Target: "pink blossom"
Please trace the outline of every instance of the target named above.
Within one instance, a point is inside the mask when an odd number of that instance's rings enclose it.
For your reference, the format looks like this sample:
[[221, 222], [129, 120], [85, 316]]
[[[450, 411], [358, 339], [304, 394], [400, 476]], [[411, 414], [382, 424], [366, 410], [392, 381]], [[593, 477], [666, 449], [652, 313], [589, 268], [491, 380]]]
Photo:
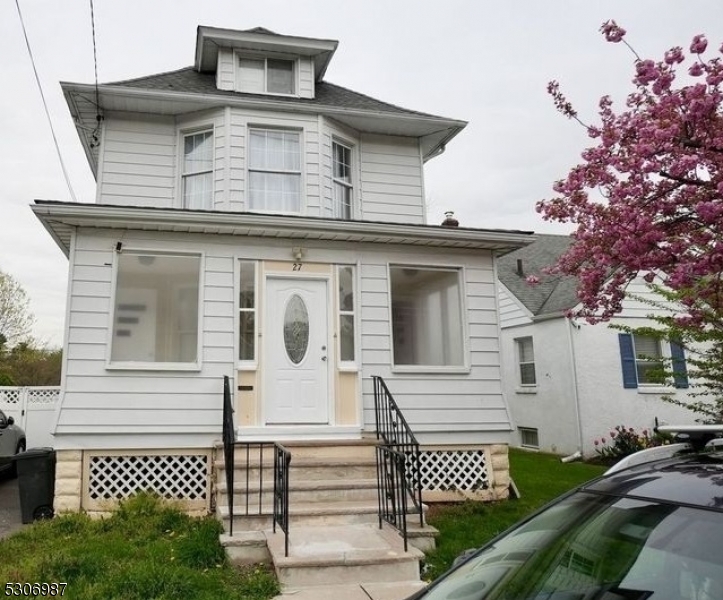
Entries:
[[704, 73], [704, 69], [702, 65], [699, 63], [695, 63], [690, 66], [688, 73], [692, 76], [696, 77], [700, 76]]
[[594, 445], [597, 446], [598, 446], [600, 442], [598, 442], [600, 441], [596, 439], [595, 441], [594, 439]]
[[682, 49], [679, 45], [667, 51], [664, 56], [664, 60], [666, 64], [671, 65], [683, 62], [684, 56], [682, 52]]
[[624, 35], [626, 34], [626, 30], [616, 24], [615, 20], [609, 20], [602, 24], [600, 31], [604, 34], [606, 40], [610, 42], [617, 43], [623, 40]]
[[536, 285], [540, 283], [540, 280], [538, 276], [534, 275], [528, 275], [525, 280], [528, 285]]
[[603, 437], [602, 436], [601, 441], [604, 445], [606, 443], [606, 439]]
[[701, 54], [706, 50], [707, 46], [707, 40], [705, 36], [701, 34], [694, 36], [693, 40], [690, 46], [690, 52], [697, 54]]

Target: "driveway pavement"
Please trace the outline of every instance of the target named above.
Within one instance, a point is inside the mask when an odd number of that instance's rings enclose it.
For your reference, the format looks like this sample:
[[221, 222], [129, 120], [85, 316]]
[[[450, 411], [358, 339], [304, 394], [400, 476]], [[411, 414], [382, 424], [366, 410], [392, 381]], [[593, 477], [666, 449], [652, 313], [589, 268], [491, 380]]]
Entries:
[[21, 514], [18, 485], [18, 480], [10, 478], [7, 473], [0, 473], [0, 539], [17, 531], [22, 527]]

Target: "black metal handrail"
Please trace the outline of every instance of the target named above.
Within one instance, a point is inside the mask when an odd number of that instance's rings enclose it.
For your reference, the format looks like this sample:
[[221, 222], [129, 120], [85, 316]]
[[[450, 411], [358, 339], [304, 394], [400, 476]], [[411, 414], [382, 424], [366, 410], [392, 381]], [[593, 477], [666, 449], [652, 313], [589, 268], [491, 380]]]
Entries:
[[[223, 438], [227, 500], [229, 519], [229, 534], [233, 536], [235, 477], [235, 463], [236, 447], [244, 450], [244, 483], [241, 492], [245, 500], [242, 515], [247, 516], [268, 514], [268, 509], [264, 505], [264, 492], [265, 486], [264, 473], [266, 469], [265, 456], [273, 455], [273, 509], [272, 516], [274, 533], [277, 523], [285, 534], [285, 553], [288, 557], [289, 513], [289, 469], [291, 461], [291, 453], [285, 448], [276, 442], [257, 442], [237, 441], [233, 417], [234, 410], [231, 400], [229, 376], [224, 376]], [[258, 497], [256, 504], [252, 503], [252, 497], [256, 494], [252, 490], [252, 484], [256, 484]], [[258, 470], [258, 476], [251, 478], [254, 470]]]
[[274, 452], [274, 491], [273, 496], [274, 502], [273, 515], [273, 531], [276, 532], [277, 523], [285, 534], [285, 556], [288, 556], [289, 505], [289, 471], [291, 459], [291, 454], [288, 449], [277, 443], [276, 442]]
[[[404, 474], [405, 494], [409, 495], [416, 510], [420, 516], [420, 526], [424, 526], [424, 517], [422, 503], [421, 470], [420, 448], [415, 436], [381, 376], [373, 376], [376, 426], [377, 438], [384, 444], [405, 457]], [[380, 516], [383, 509], [380, 496]], [[406, 515], [403, 523], [406, 528]], [[406, 540], [406, 529], [403, 533]]]
[[233, 416], [234, 409], [231, 401], [230, 386], [230, 380], [228, 376], [224, 376], [223, 425], [223, 436], [224, 458], [228, 508], [230, 524], [229, 525], [229, 534], [233, 536], [233, 506], [234, 486], [235, 430]]
[[404, 551], [408, 551], [407, 516], [408, 507], [407, 500], [410, 494], [406, 472], [407, 456], [388, 445], [379, 445], [376, 449], [377, 479], [379, 509], [378, 513], [380, 529], [384, 520], [402, 533], [404, 541]]

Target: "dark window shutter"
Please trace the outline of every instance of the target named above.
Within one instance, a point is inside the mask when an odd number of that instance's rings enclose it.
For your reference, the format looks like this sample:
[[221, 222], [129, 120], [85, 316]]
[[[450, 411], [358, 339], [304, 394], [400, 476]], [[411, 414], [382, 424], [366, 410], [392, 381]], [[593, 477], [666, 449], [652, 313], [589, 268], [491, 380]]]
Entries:
[[627, 333], [618, 334], [620, 350], [623, 381], [624, 388], [638, 388], [636, 364], [632, 339], [632, 335]]
[[684, 350], [682, 346], [672, 340], [670, 344], [671, 348], [672, 367], [675, 383], [675, 387], [681, 389], [687, 389], [689, 386], [687, 374], [687, 369]]

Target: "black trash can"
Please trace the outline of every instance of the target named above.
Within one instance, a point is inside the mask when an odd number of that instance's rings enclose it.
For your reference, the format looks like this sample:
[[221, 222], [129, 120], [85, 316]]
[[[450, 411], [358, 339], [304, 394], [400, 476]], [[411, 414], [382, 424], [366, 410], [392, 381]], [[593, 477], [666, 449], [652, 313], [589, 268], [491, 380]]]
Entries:
[[35, 520], [52, 518], [54, 514], [53, 505], [54, 497], [56, 454], [53, 448], [45, 447], [32, 448], [15, 456], [17, 470], [22, 523], [27, 524]]

